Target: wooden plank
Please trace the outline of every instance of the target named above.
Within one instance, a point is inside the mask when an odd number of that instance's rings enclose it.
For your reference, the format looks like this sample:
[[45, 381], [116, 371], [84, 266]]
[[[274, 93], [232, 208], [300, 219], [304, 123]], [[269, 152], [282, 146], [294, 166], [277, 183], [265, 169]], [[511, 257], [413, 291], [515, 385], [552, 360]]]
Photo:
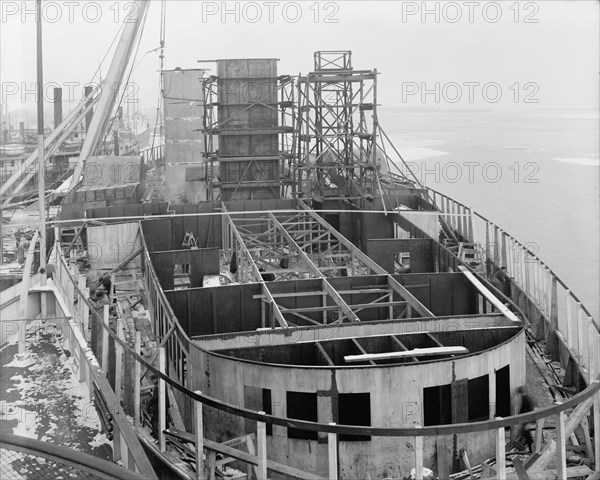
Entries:
[[450, 472], [450, 453], [448, 449], [449, 436], [436, 436], [437, 454], [438, 478], [443, 479], [449, 478]]
[[[193, 408], [195, 424], [194, 427], [194, 432], [196, 452], [196, 476], [197, 480], [204, 480], [205, 476], [204, 471], [204, 447], [203, 410], [202, 403], [193, 400]], [[201, 394], [200, 390], [194, 393]]]
[[185, 425], [182, 418], [176, 399], [171, 386], [169, 384], [167, 387], [167, 393], [169, 401], [169, 411], [171, 415], [171, 418], [175, 427], [180, 430], [185, 430]]
[[519, 319], [494, 295], [465, 267], [459, 264], [458, 268], [484, 297], [495, 307], [504, 315], [512, 321], [517, 323], [521, 323], [521, 320]]
[[[328, 467], [329, 478], [333, 480], [338, 480], [338, 454], [337, 435], [334, 433], [328, 433]], [[331, 425], [335, 425], [335, 423], [328, 423]]]
[[[205, 438], [204, 443], [205, 448], [256, 466], [258, 465], [258, 459], [257, 455], [252, 455], [248, 453]], [[267, 466], [268, 470], [284, 474], [292, 478], [303, 480], [328, 480], [327, 478], [305, 472], [295, 468], [280, 464], [267, 459]], [[188, 442], [195, 442], [194, 435], [190, 433], [176, 430], [177, 429], [167, 429], [165, 433]]]
[[464, 347], [458, 346], [450, 346], [446, 347], [416, 348], [408, 351], [398, 352], [389, 352], [373, 354], [351, 355], [345, 356], [344, 359], [347, 363], [375, 360], [382, 360], [411, 357], [432, 356], [440, 355], [461, 354], [467, 354], [469, 350]]
[[[361, 351], [362, 355], [369, 355], [356, 338], [353, 338], [351, 339], [354, 345]], [[369, 363], [372, 365], [376, 365], [374, 361], [370, 360], [369, 359]]]
[[518, 457], [514, 457], [516, 458], [513, 458], [513, 465], [515, 469], [515, 471], [519, 479], [520, 480], [531, 480], [521, 461]]
[[[399, 339], [396, 335], [391, 335], [392, 340], [404, 351], [408, 351], [408, 349]], [[418, 361], [418, 358], [413, 356], [414, 357], [410, 357], [415, 361]]]

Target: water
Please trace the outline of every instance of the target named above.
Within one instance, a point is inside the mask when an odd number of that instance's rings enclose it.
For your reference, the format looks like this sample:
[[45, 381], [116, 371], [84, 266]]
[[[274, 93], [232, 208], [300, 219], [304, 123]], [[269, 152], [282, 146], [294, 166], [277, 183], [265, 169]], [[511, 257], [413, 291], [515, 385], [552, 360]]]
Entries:
[[419, 179], [429, 186], [471, 207], [535, 250], [540, 258], [565, 282], [587, 307], [595, 319], [599, 319], [600, 249], [600, 210], [599, 191], [600, 177], [599, 140], [600, 122], [597, 112], [579, 111], [545, 111], [522, 113], [460, 112], [417, 112], [404, 109], [379, 109], [380, 123], [406, 160], [410, 162]]

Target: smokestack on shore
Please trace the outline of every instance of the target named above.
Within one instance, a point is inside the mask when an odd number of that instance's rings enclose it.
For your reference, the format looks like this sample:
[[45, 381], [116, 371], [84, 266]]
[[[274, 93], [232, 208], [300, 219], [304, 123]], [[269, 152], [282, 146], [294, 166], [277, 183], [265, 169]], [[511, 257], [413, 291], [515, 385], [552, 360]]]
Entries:
[[62, 88], [54, 88], [54, 96], [53, 100], [54, 110], [54, 128], [56, 129], [62, 122], [63, 111], [62, 110]]

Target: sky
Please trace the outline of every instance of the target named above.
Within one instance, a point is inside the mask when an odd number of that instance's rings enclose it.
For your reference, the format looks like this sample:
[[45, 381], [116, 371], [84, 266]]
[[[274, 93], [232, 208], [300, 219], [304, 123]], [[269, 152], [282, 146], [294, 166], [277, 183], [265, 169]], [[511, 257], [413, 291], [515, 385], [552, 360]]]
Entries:
[[[598, 109], [600, 84], [599, 2], [595, 1], [441, 1], [297, 1], [222, 2], [189, 0], [166, 0], [165, 68], [196, 68], [212, 65], [196, 63], [199, 59], [272, 57], [280, 59], [278, 72], [295, 75], [312, 71], [313, 52], [319, 50], [352, 50], [354, 69], [378, 69], [378, 100], [383, 106], [421, 108], [550, 109]], [[51, 86], [62, 85], [64, 102], [80, 100], [83, 85], [90, 82], [126, 17], [132, 13], [132, 2], [112, 0], [88, 1], [43, 0], [43, 26], [44, 82], [50, 99]], [[36, 75], [34, 1], [0, 0], [0, 77], [3, 111], [34, 107], [35, 97], [32, 91]], [[158, 97], [159, 59], [156, 49], [160, 44], [161, 1], [151, 0], [132, 79], [140, 105], [155, 105]], [[100, 71], [104, 75], [108, 69], [109, 54]]]

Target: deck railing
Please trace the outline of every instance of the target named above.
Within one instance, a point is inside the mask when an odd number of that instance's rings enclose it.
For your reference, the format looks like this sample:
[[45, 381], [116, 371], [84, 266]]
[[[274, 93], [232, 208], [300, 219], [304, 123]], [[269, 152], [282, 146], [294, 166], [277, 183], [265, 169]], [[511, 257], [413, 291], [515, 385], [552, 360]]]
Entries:
[[[564, 368], [568, 367], [569, 358], [576, 363], [587, 385], [600, 374], [600, 326], [580, 300], [558, 276], [531, 250], [536, 244], [524, 244], [486, 218], [440, 192], [429, 190], [431, 197], [448, 223], [460, 234], [460, 226], [468, 225], [465, 241], [482, 244], [486, 255], [486, 264], [490, 277], [496, 269], [505, 266], [511, 280], [513, 300], [526, 311], [530, 320], [538, 326], [539, 340], [542, 336], [549, 343], [547, 350], [560, 360]], [[553, 344], [560, 341], [568, 355], [560, 355], [560, 349]]]
[[[157, 477], [142, 447], [132, 426], [121, 405], [120, 388], [113, 390], [106, 375], [108, 363], [103, 357], [101, 367], [89, 346], [87, 336], [90, 313], [92, 313], [91, 321], [102, 323], [104, 337], [103, 348], [108, 355], [108, 306], [104, 306], [103, 317], [100, 317], [89, 302], [89, 291], [85, 286], [85, 275], [78, 275], [74, 266], [70, 266], [60, 253], [60, 245], [56, 244], [56, 264], [54, 280], [58, 292], [62, 297], [63, 308], [72, 318], [63, 328], [64, 334], [70, 342], [72, 355], [79, 372], [79, 381], [88, 383], [90, 398], [97, 397], [96, 392], [100, 392], [102, 402], [112, 416], [113, 458], [115, 462], [120, 461], [125, 468], [140, 473], [143, 477], [152, 479]], [[117, 353], [122, 346], [117, 344]]]

